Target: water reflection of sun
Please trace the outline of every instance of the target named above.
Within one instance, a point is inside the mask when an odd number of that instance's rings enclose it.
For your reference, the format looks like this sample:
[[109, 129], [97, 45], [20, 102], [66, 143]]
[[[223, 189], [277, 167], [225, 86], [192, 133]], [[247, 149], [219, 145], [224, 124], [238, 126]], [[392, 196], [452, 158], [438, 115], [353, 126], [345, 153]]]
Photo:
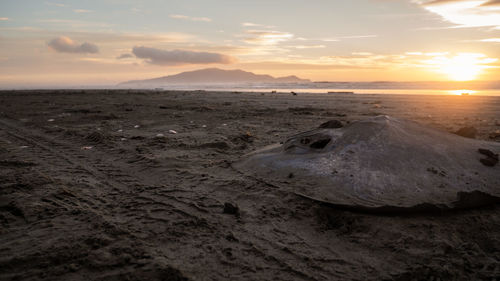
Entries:
[[468, 90], [464, 89], [462, 90], [450, 90], [449, 93], [453, 95], [461, 95], [466, 96], [471, 95], [477, 92], [473, 90]]

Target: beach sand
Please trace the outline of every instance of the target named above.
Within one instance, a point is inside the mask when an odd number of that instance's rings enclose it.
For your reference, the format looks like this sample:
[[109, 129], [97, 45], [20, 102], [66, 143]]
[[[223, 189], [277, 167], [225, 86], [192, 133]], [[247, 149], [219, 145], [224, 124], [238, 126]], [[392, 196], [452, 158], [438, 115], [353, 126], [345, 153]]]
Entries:
[[376, 215], [339, 210], [295, 195], [241, 174], [230, 166], [243, 155], [266, 145], [279, 142], [294, 134], [314, 128], [326, 121], [336, 119], [346, 123], [382, 114], [413, 120], [449, 132], [471, 125], [478, 130], [477, 139], [500, 141], [494, 134], [500, 130], [500, 97], [452, 96], [365, 95], [209, 92], [110, 90], [55, 91], [0, 91], [0, 280], [493, 280], [500, 275], [500, 205], [438, 214]]

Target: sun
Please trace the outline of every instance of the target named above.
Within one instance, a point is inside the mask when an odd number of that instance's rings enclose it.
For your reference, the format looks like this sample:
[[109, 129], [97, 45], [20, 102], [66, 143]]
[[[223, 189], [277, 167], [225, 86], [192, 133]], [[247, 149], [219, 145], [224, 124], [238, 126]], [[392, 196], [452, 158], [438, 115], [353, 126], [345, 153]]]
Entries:
[[481, 65], [481, 61], [480, 57], [476, 54], [460, 54], [451, 58], [444, 60], [442, 65], [440, 67], [440, 72], [444, 73], [451, 79], [457, 81], [467, 81], [476, 79], [481, 72], [484, 68], [484, 65]]
[[443, 54], [436, 55], [424, 62], [430, 67], [440, 73], [447, 75], [450, 80], [461, 81], [468, 81], [477, 79], [482, 73], [484, 69], [491, 68], [491, 66], [487, 65], [498, 60], [494, 58], [489, 58], [485, 55], [480, 53], [459, 53], [451, 57], [445, 53]]

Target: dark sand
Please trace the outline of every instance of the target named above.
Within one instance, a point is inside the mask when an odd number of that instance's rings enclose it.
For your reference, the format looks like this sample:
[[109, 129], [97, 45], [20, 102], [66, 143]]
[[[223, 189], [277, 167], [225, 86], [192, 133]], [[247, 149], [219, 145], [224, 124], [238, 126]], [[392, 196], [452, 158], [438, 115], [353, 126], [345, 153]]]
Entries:
[[[332, 118], [346, 122], [380, 114], [414, 120], [443, 130], [454, 131], [469, 125], [478, 129], [478, 139], [495, 138], [495, 131], [500, 130], [500, 97], [450, 96], [422, 96], [289, 94], [124, 91], [42, 91], [0, 92], [0, 280], [494, 280], [500, 276], [500, 206], [438, 214], [424, 214], [381, 216], [339, 210], [286, 192], [238, 173], [230, 165], [245, 153], [314, 127]], [[226, 201], [239, 207], [237, 214], [230, 208], [223, 212]]]

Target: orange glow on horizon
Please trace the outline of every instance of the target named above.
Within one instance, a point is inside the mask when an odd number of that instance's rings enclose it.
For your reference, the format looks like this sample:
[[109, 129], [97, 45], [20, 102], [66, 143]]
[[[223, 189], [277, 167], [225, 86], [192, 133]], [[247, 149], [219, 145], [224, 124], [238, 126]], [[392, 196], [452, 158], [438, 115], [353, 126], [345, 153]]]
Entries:
[[477, 53], [461, 53], [452, 57], [442, 56], [438, 56], [426, 61], [430, 66], [439, 72], [447, 75], [450, 80], [457, 81], [468, 81], [475, 80], [482, 74], [484, 69], [489, 68], [486, 64], [490, 64], [498, 59], [487, 58], [485, 55]]
[[461, 89], [463, 90], [451, 90], [448, 92], [452, 95], [460, 95], [465, 96], [472, 95], [476, 93], [477, 93], [477, 91], [471, 90]]

